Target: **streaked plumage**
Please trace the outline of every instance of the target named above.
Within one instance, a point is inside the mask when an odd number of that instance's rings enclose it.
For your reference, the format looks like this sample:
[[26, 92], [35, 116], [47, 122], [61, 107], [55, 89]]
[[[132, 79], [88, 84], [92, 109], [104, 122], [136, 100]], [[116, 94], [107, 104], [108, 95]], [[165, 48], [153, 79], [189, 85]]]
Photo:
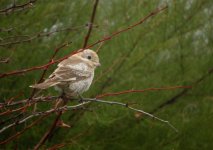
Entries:
[[88, 90], [92, 82], [94, 75], [94, 71], [97, 66], [101, 66], [100, 65], [98, 56], [94, 51], [87, 49], [83, 51], [73, 55], [59, 63], [57, 69], [50, 75], [48, 79], [46, 79], [43, 83], [37, 84], [31, 86], [29, 87], [40, 89], [46, 89], [53, 86], [57, 89], [61, 90], [62, 91], [67, 95], [65, 96], [74, 96], [78, 94], [80, 94]]

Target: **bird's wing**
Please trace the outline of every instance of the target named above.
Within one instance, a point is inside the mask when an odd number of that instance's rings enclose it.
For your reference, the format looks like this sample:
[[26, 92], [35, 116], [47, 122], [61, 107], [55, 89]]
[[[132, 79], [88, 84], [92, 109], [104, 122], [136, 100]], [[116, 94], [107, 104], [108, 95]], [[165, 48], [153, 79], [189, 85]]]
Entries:
[[74, 65], [78, 64], [82, 62], [81, 58], [77, 56], [72, 56], [60, 62], [57, 66], [60, 67], [62, 66], [63, 67], [70, 65]]
[[60, 67], [59, 67], [53, 72], [54, 73], [50, 75], [49, 80], [53, 81], [54, 80], [56, 82], [66, 82], [71, 81], [75, 82], [86, 79], [87, 78], [91, 76], [92, 74], [91, 72], [83, 70], [72, 68], [68, 66], [62, 66]]
[[66, 82], [77, 82], [81, 80], [87, 79], [88, 78], [92, 75], [92, 71], [88, 71], [84, 69], [87, 67], [87, 64], [83, 63], [81, 59], [73, 57], [71, 57], [67, 59], [58, 64], [58, 68], [50, 75], [48, 79], [47, 79], [42, 83], [36, 84], [31, 86], [29, 86], [33, 88], [44, 89]]
[[72, 56], [67, 59], [66, 59], [58, 64], [58, 68], [50, 75], [49, 80], [55, 80], [57, 82], [75, 81], [77, 81], [85, 79], [91, 76], [92, 74], [93, 73], [89, 71], [88, 72], [86, 68], [88, 68], [87, 64], [84, 62], [78, 57], [77, 57]]

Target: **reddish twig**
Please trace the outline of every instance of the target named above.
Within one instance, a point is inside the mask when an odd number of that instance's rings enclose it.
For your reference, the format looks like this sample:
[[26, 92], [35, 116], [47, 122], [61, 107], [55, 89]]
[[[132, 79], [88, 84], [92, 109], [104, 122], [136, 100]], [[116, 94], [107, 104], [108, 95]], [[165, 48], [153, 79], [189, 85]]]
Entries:
[[[30, 102], [30, 103], [45, 102], [49, 102], [53, 100], [53, 99], [57, 99], [59, 97], [57, 96], [48, 96], [44, 97], [42, 96], [40, 97], [32, 98]], [[28, 103], [28, 99], [23, 99], [25, 100], [20, 100], [13, 102], [9, 103], [5, 102], [6, 103], [0, 103], [0, 108], [5, 107], [7, 107], [19, 105], [23, 104]]]
[[114, 37], [120, 34], [121, 33], [125, 32], [132, 29], [133, 28], [141, 24], [151, 17], [154, 16], [160, 12], [168, 8], [168, 6], [164, 6], [166, 7], [158, 8], [157, 9], [153, 11], [138, 22], [134, 24], [129, 26], [129, 27], [123, 29], [116, 32], [115, 32], [109, 36], [106, 37], [100, 40], [99, 40], [96, 42], [92, 44], [85, 48], [89, 48], [92, 47], [97, 44], [102, 42], [110, 40]]
[[6, 130], [14, 126], [16, 126], [22, 124], [31, 119], [35, 117], [36, 117], [48, 114], [54, 114], [56, 112], [60, 112], [68, 110], [74, 110], [81, 109], [83, 105], [85, 105], [89, 103], [90, 102], [84, 102], [76, 105], [68, 106], [67, 105], [62, 107], [50, 109], [51, 110], [44, 111], [33, 113], [32, 114], [27, 116], [28, 117], [23, 118], [20, 120], [18, 120], [6, 126], [5, 126], [1, 129], [0, 130], [0, 134]]
[[36, 120], [32, 123], [26, 127], [21, 131], [18, 132], [5, 140], [0, 142], [0, 145], [6, 144], [11, 141], [23, 134], [24, 132], [32, 127], [38, 123], [50, 114], [45, 114], [47, 115], [43, 116]]
[[[125, 94], [134, 93], [141, 93], [151, 91], [159, 91], [166, 90], [183, 89], [188, 89], [193, 87], [191, 86], [171, 86], [173, 87], [169, 87], [153, 88], [149, 88], [141, 90], [129, 90], [121, 91], [113, 93], [107, 93], [101, 94], [96, 96], [96, 98], [101, 98], [105, 97], [114, 96]], [[55, 100], [59, 97], [57, 96], [48, 96], [44, 97], [38, 97], [32, 98], [30, 102], [28, 102], [28, 99], [22, 100], [16, 101], [18, 102], [14, 102], [7, 104], [9, 103], [0, 103], [0, 108], [3, 107], [7, 107], [12, 106], [19, 105], [27, 103], [30, 105], [40, 102], [52, 102], [52, 100]], [[24, 109], [24, 105], [22, 108], [18, 108], [20, 109]]]
[[25, 110], [26, 108], [30, 106], [31, 105], [27, 105], [20, 107], [16, 109], [12, 109], [12, 110], [9, 109], [4, 112], [0, 113], [0, 116], [5, 115], [6, 115], [17, 112]]
[[[53, 54], [49, 60], [48, 64], [49, 63], [51, 63], [55, 57], [56, 55], [59, 51], [61, 49], [67, 46], [71, 43], [73, 42], [69, 42], [62, 44], [62, 45], [55, 49], [54, 53]], [[48, 68], [50, 67], [48, 65], [43, 71], [40, 78], [37, 83], [38, 83], [42, 82], [44, 77], [46, 73]], [[36, 89], [33, 89], [30, 97], [29, 99], [30, 101], [35, 94], [36, 90]]]
[[[50, 32], [41, 32], [35, 33], [31, 35], [17, 35], [8, 37], [1, 40], [0, 45], [0, 46], [4, 46], [2, 47], [6, 46], [15, 45], [17, 44], [30, 42], [35, 39], [45, 37], [47, 37], [54, 34], [54, 33], [65, 32], [63, 31], [68, 31], [79, 30], [77, 29], [83, 27], [86, 25], [82, 25], [82, 26], [75, 27], [71, 27], [60, 29], [55, 30]], [[12, 39], [13, 41], [3, 42], [5, 41], [9, 40], [7, 39]], [[21, 39], [15, 40], [13, 40], [19, 38], [22, 37]]]
[[83, 45], [83, 49], [86, 47], [89, 40], [89, 38], [91, 34], [92, 30], [95, 17], [96, 13], [97, 7], [99, 0], [95, 0], [95, 2], [93, 8], [92, 13], [89, 24], [88, 23], [89, 28], [86, 36], [85, 37], [84, 44]]
[[46, 149], [49, 150], [54, 150], [67, 146], [65, 145], [69, 145], [73, 143], [73, 141], [78, 139], [83, 136], [84, 136], [88, 133], [91, 128], [90, 126], [86, 131], [83, 132], [78, 134], [68, 141], [64, 143], [56, 144]]
[[0, 10], [0, 14], [7, 14], [11, 12], [17, 11], [18, 10], [22, 10], [27, 8], [31, 8], [33, 5], [37, 0], [29, 0], [28, 2], [21, 4], [18, 5], [14, 3], [16, 2], [14, 1], [13, 5], [7, 8], [2, 9]]
[[180, 89], [178, 88], [183, 89], [192, 88], [192, 86], [173, 86], [175, 87], [170, 87], [156, 88], [150, 88], [142, 90], [129, 90], [123, 91], [112, 93], [107, 93], [96, 96], [96, 98], [101, 98], [105, 97], [114, 96], [125, 94], [132, 93], [141, 93], [147, 91], [156, 91], [165, 90], [169, 90]]
[[[56, 126], [56, 124], [62, 113], [61, 114], [62, 110], [64, 110], [77, 108], [80, 106], [85, 104], [83, 103], [80, 104], [75, 106], [64, 106], [59, 108], [53, 109], [43, 112], [39, 112], [31, 115], [23, 119], [9, 125], [5, 127], [0, 130], [0, 133], [9, 128], [18, 124], [20, 124], [26, 121], [31, 118], [36, 116], [43, 115], [59, 111], [59, 113], [57, 116], [57, 117], [49, 130], [45, 134], [41, 139], [39, 143], [36, 145], [35, 149], [37, 149], [47, 140], [49, 136], [53, 131]], [[97, 98], [93, 99], [86, 98], [82, 100], [89, 101], [95, 101], [102, 102], [106, 103], [106, 102], [106, 101], [98, 99], [99, 98], [107, 97], [110, 96], [114, 96], [131, 93], [136, 93], [148, 91], [168, 90], [172, 90], [181, 88], [182, 89], [193, 88], [190, 86], [175, 86], [173, 87], [154, 88], [150, 88], [142, 90], [129, 90], [112, 93], [107, 93], [96, 96], [96, 97]], [[108, 102], [107, 103], [118, 104], [124, 106], [124, 104], [119, 102], [115, 102], [111, 101], [112, 102]], [[132, 107], [129, 107], [129, 108], [137, 111], [139, 111]], [[29, 103], [28, 103], [28, 105], [33, 105]], [[18, 108], [19, 110], [24, 108]], [[23, 106], [26, 107], [28, 106]], [[12, 111], [14, 111], [13, 109]], [[150, 114], [149, 116], [151, 116]], [[164, 120], [163, 122], [165, 122]]]
[[6, 115], [11, 113], [11, 110], [7, 110], [1, 113], [0, 112], [0, 116]]
[[22, 112], [20, 113], [19, 113], [11, 117], [8, 116], [7, 119], [3, 120], [0, 121], [0, 124], [1, 126], [5, 124], [10, 121], [14, 121], [15, 122], [17, 118], [18, 118], [24, 115]]
[[48, 148], [47, 150], [56, 150], [65, 146], [66, 145], [68, 144], [66, 143], [59, 143], [61, 144], [56, 144]]
[[[160, 12], [168, 8], [166, 5], [165, 7], [161, 8], [157, 8], [157, 9], [153, 11], [145, 17], [138, 22], [122, 30], [115, 32], [111, 35], [103, 38], [92, 44], [86, 47], [85, 49], [90, 48], [99, 43], [101, 43], [105, 41], [107, 41], [118, 35], [131, 29], [141, 24], [151, 17], [154, 16]], [[73, 55], [73, 54], [78, 52], [76, 49], [75, 51], [71, 53], [71, 54], [57, 60], [51, 62], [44, 65], [32, 67], [27, 69], [19, 70], [14, 71], [2, 74], [0, 74], [0, 78], [6, 77], [9, 76], [21, 74], [33, 71], [38, 70], [44, 69], [49, 66], [59, 62], [67, 58], [71, 55]], [[84, 49], [80, 50], [81, 51]]]
[[[101, 98], [105, 97], [114, 96], [125, 94], [134, 93], [140, 93], [150, 91], [157, 91], [168, 90], [181, 89], [185, 89], [192, 88], [192, 86], [174, 86], [170, 87], [154, 88], [149, 88], [141, 90], [129, 90], [121, 91], [113, 93], [107, 93], [101, 94], [96, 96], [96, 98]], [[54, 100], [58, 98], [58, 96], [47, 96], [45, 97], [40, 97], [32, 98], [30, 102], [28, 103], [28, 99], [22, 100], [16, 101], [18, 102], [14, 102], [7, 104], [9, 103], [2, 103], [1, 102], [0, 107], [6, 107], [18, 105], [27, 103], [30, 105], [40, 102], [52, 102], [50, 101]], [[27, 106], [24, 106], [20, 108], [19, 107], [17, 111], [20, 110], [24, 109]], [[15, 110], [6, 110], [11, 112], [12, 111], [14, 112]], [[2, 112], [5, 113], [7, 112]]]
[[39, 142], [34, 148], [34, 150], [36, 150], [40, 148], [46, 141], [54, 130], [57, 124], [57, 123], [59, 120], [62, 114], [62, 111], [60, 111], [58, 115], [57, 113], [57, 116], [49, 130], [46, 132]]

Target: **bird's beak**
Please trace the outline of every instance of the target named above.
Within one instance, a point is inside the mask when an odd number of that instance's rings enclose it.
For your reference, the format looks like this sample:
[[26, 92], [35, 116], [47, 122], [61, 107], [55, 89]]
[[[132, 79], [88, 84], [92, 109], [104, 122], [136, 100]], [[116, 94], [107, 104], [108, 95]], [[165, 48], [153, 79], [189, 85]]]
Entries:
[[100, 67], [102, 65], [99, 63], [94, 64], [98, 67]]

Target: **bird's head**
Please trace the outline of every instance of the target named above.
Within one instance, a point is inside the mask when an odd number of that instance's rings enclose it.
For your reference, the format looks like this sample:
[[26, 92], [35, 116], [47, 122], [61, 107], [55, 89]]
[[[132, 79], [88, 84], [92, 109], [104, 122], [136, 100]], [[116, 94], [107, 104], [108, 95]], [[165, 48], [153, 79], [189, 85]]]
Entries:
[[92, 66], [95, 67], [101, 66], [100, 61], [99, 63], [99, 58], [96, 52], [93, 52], [95, 51], [88, 49], [86, 49], [81, 52], [76, 55], [78, 55], [86, 62]]

